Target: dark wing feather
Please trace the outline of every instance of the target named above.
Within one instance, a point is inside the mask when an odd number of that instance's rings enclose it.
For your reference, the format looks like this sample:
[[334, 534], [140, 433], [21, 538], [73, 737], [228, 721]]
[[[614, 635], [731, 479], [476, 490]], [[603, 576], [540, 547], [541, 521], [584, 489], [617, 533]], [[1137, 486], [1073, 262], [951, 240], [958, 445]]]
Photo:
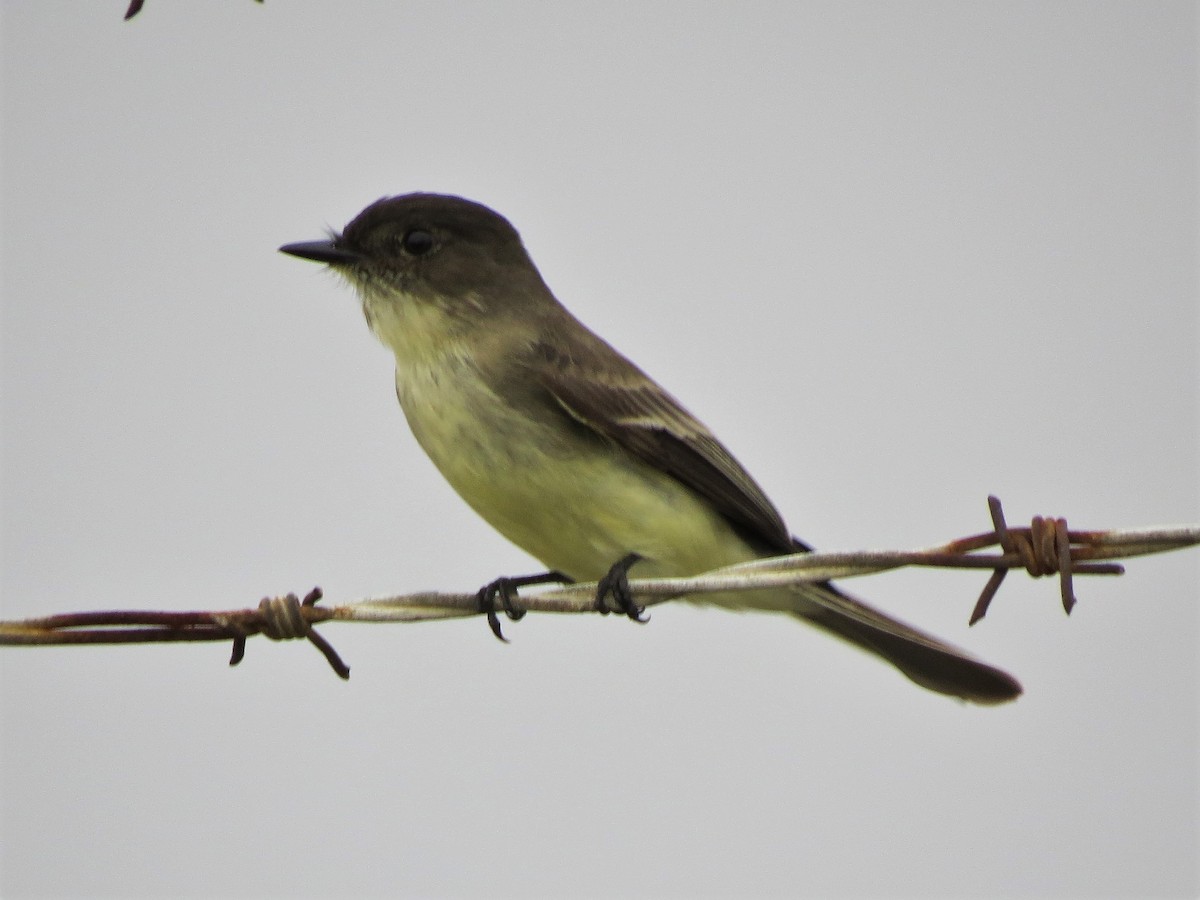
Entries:
[[[631, 363], [605, 345], [602, 349], [603, 367], [577, 365], [572, 355], [542, 344], [537, 350], [542, 385], [573, 418], [684, 484], [706, 499], [751, 541], [777, 553], [793, 552], [793, 544], [780, 514], [749, 474], [702, 423]], [[587, 354], [589, 360], [597, 359], [593, 352]]]
[[[745, 536], [768, 551], [781, 554], [812, 549], [789, 536], [781, 517], [756, 483], [703, 424], [629, 362], [606, 346], [595, 348], [583, 344], [577, 354], [590, 362], [586, 366], [576, 363], [573, 353], [543, 344], [534, 348], [540, 384], [569, 415], [596, 433], [620, 445], [640, 459], [668, 473], [712, 503]], [[1019, 683], [1005, 673], [965, 656], [962, 652], [852, 599], [827, 582], [797, 588], [797, 615], [892, 663], [913, 681], [927, 688], [983, 704], [1010, 701], [1022, 692]]]

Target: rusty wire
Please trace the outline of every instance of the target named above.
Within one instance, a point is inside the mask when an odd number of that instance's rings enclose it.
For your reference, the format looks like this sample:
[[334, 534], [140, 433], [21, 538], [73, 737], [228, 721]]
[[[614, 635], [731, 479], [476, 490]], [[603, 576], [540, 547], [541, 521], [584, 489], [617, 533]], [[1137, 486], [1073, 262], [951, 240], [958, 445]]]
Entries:
[[[1103, 561], [1170, 551], [1200, 544], [1200, 526], [1094, 531], [1070, 531], [1064, 518], [1034, 517], [1029, 528], [1009, 528], [998, 498], [987, 498], [994, 530], [920, 550], [804, 553], [752, 561], [690, 578], [636, 579], [628, 583], [638, 605], [649, 606], [685, 595], [774, 588], [783, 585], [854, 577], [908, 566], [992, 569], [992, 573], [973, 609], [968, 623], [974, 625], [986, 614], [1009, 569], [1022, 568], [1033, 577], [1058, 574], [1062, 605], [1068, 615], [1076, 603], [1073, 575], [1123, 574], [1123, 566]], [[461, 593], [429, 592], [367, 599], [331, 607], [317, 606], [322, 591], [315, 587], [301, 601], [295, 594], [263, 599], [257, 607], [230, 611], [165, 612], [124, 610], [70, 613], [26, 620], [0, 621], [0, 646], [216, 641], [232, 640], [231, 666], [243, 660], [247, 638], [260, 633], [272, 640], [306, 639], [318, 649], [341, 679], [349, 678], [349, 668], [313, 626], [325, 621], [410, 622], [491, 614], [480, 605], [479, 592]], [[520, 596], [520, 612], [597, 612], [594, 584], [573, 584]], [[1001, 554], [978, 552], [999, 545]]]

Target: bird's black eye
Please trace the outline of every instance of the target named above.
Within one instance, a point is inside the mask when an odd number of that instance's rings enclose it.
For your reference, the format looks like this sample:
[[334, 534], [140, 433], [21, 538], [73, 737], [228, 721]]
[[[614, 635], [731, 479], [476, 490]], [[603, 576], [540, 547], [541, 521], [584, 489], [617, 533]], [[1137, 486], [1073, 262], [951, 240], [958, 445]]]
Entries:
[[420, 229], [414, 229], [405, 233], [401, 242], [404, 250], [414, 256], [421, 256], [429, 252], [434, 247], [434, 237], [430, 232]]

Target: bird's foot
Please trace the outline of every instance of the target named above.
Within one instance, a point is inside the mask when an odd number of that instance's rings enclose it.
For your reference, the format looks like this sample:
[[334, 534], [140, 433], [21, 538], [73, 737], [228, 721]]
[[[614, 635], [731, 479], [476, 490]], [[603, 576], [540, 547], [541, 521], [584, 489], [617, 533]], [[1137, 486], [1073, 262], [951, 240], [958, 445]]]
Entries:
[[[549, 583], [571, 584], [574, 580], [560, 571], [549, 571], [535, 575], [498, 578], [482, 587], [476, 595], [479, 611], [486, 614], [488, 624], [495, 637], [503, 642], [508, 643], [502, 632], [498, 613], [501, 609], [511, 621], [519, 621], [527, 612], [516, 605], [518, 600], [517, 589], [525, 586]], [[496, 605], [499, 599], [499, 611]]]
[[618, 610], [634, 621], [641, 623], [649, 622], [649, 616], [643, 617], [644, 608], [635, 604], [629, 584], [628, 572], [631, 567], [643, 558], [640, 554], [633, 552], [617, 561], [599, 581], [595, 601], [596, 610], [605, 615], [611, 611], [607, 601], [610, 596]]

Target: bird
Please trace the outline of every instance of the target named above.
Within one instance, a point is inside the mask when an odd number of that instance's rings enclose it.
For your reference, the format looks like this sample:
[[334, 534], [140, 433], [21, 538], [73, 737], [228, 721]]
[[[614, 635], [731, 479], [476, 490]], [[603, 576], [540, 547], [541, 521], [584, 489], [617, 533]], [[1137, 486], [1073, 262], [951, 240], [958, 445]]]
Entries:
[[[544, 574], [499, 578], [480, 589], [480, 602], [499, 637], [496, 603], [514, 619], [521, 615], [514, 588], [551, 581], [598, 582], [597, 609], [615, 608], [642, 621], [629, 589], [629, 572], [648, 577], [692, 576], [731, 564], [813, 550], [791, 533], [775, 505], [716, 435], [665, 389], [568, 311], [542, 278], [516, 229], [505, 217], [481, 203], [448, 194], [411, 193], [380, 198], [328, 239], [283, 245], [282, 253], [326, 264], [357, 291], [368, 326], [395, 358], [395, 389], [400, 406], [419, 445], [460, 497], [501, 534], [548, 567]], [[890, 664], [919, 686], [963, 701], [992, 705], [1014, 700], [1023, 690], [1013, 676], [858, 600], [830, 581], [688, 597], [689, 602], [791, 615]]]

